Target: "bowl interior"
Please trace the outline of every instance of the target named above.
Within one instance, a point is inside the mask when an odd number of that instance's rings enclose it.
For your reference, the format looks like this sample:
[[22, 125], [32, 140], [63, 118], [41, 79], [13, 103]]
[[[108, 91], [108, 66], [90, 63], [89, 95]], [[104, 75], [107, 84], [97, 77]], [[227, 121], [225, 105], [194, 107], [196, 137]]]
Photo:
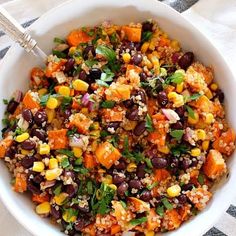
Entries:
[[[231, 125], [236, 130], [236, 120], [233, 119], [236, 115], [233, 101], [236, 101], [236, 97], [234, 79], [232, 74], [220, 55], [208, 40], [194, 27], [175, 11], [155, 0], [138, 0], [140, 1], [130, 0], [109, 1], [103, 0], [87, 0], [84, 2], [73, 0], [60, 6], [41, 17], [38, 21], [31, 26], [30, 30], [33, 36], [37, 39], [38, 43], [43, 50], [48, 53], [53, 46], [53, 40], [54, 36], [63, 37], [71, 30], [86, 25], [96, 25], [106, 20], [110, 20], [117, 24], [122, 24], [132, 22], [141, 22], [144, 20], [152, 18], [158, 21], [161, 27], [173, 38], [179, 40], [185, 51], [189, 50], [193, 51], [198, 59], [207, 65], [213, 66], [216, 80], [226, 95], [225, 104], [227, 112], [227, 116]], [[35, 235], [51, 235], [58, 236], [63, 235], [59, 230], [48, 221], [42, 219], [34, 213], [33, 206], [29, 198], [24, 195], [15, 193], [11, 190], [10, 181], [10, 176], [6, 167], [2, 161], [0, 164], [0, 196], [12, 214], [30, 231]], [[222, 180], [219, 185], [215, 187], [216, 191], [211, 202], [203, 212], [176, 231], [167, 235], [183, 236], [188, 235], [190, 231], [192, 236], [202, 234], [209, 229], [230, 204], [230, 200], [236, 195], [233, 190], [236, 177], [236, 160], [233, 154], [228, 163], [230, 174], [227, 180]], [[24, 92], [28, 87], [28, 82], [30, 69], [34, 66], [42, 64], [37, 59], [30, 55], [25, 53], [19, 46], [15, 45], [10, 49], [1, 65], [0, 91], [0, 102], [4, 98], [9, 98], [16, 89], [20, 89]], [[1, 102], [0, 107], [0, 118], [4, 115], [5, 106]]]

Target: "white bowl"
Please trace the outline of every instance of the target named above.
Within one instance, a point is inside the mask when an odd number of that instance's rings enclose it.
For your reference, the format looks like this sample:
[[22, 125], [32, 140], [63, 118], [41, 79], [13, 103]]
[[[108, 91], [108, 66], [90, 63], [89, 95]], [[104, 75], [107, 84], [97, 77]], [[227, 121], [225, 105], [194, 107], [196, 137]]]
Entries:
[[[99, 0], [92, 0], [80, 1], [75, 0], [69, 1], [45, 14], [30, 27], [31, 34], [38, 40], [39, 44], [48, 54], [53, 45], [53, 38], [56, 36], [63, 37], [71, 30], [84, 25], [95, 25], [105, 20], [112, 20], [115, 24], [120, 24], [132, 22], [140, 22], [150, 18], [157, 20], [160, 25], [171, 37], [179, 40], [183, 46], [184, 50], [190, 50], [194, 52], [198, 59], [207, 65], [212, 65], [215, 71], [215, 78], [226, 95], [225, 104], [227, 112], [227, 116], [231, 125], [236, 130], [236, 111], [234, 103], [236, 100], [236, 86], [234, 82], [233, 75], [220, 54], [212, 45], [210, 41], [192, 25], [178, 13], [167, 6], [155, 0], [121, 0], [117, 1]], [[41, 219], [34, 211], [33, 205], [30, 200], [25, 194], [17, 194], [11, 190], [9, 173], [2, 160], [0, 166], [0, 196], [8, 209], [22, 225], [35, 235], [46, 236], [63, 236], [56, 226], [52, 225], [49, 220]], [[179, 230], [170, 233], [167, 235], [184, 236], [200, 236], [213, 226], [216, 221], [227, 208], [232, 198], [236, 196], [235, 186], [236, 178], [236, 159], [233, 154], [228, 163], [230, 173], [229, 178], [218, 185], [212, 200], [204, 211], [190, 221], [181, 226]], [[20, 89], [24, 91], [27, 89], [30, 68], [38, 64], [34, 57], [25, 53], [19, 46], [15, 45], [9, 51], [4, 59], [0, 69], [0, 102], [4, 98], [9, 98], [15, 89]], [[1, 102], [0, 109], [0, 117], [3, 117], [5, 107]]]

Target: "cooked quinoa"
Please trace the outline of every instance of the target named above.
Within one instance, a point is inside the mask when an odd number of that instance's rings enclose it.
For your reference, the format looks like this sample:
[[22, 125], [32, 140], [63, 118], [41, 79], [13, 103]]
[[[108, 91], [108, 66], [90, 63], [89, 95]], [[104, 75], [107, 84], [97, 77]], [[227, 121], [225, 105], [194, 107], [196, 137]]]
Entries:
[[66, 39], [55, 38], [55, 47], [43, 68], [36, 67], [32, 69], [30, 76], [30, 88], [25, 94], [17, 90], [10, 99], [3, 102], [7, 105], [2, 134], [3, 138], [0, 144], [0, 156], [5, 162], [12, 174], [12, 189], [18, 193], [29, 192], [36, 207], [36, 213], [51, 220], [55, 224], [59, 224], [66, 235], [121, 235], [125, 232], [129, 232], [133, 235], [141, 235], [152, 236], [159, 232], [164, 232], [177, 229], [184, 222], [205, 208], [212, 196], [211, 189], [212, 185], [228, 172], [226, 161], [235, 149], [235, 134], [226, 121], [223, 105], [224, 94], [214, 81], [213, 68], [194, 60], [194, 52], [183, 52], [178, 41], [170, 39], [155, 21], [148, 20], [141, 23], [120, 26], [107, 22], [95, 27], [84, 27], [71, 31]]

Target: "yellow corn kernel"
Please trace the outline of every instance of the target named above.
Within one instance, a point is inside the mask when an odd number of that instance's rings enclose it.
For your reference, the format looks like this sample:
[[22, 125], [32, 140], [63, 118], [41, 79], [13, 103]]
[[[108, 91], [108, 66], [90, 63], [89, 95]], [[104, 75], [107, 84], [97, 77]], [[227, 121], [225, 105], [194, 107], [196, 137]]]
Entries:
[[90, 132], [90, 134], [91, 138], [96, 139], [100, 137], [100, 130], [94, 130]]
[[191, 156], [196, 157], [200, 156], [201, 152], [202, 151], [198, 148], [195, 148], [191, 149], [191, 153], [190, 151]]
[[98, 130], [100, 127], [99, 122], [94, 122], [92, 125], [92, 126], [94, 130]]
[[212, 99], [213, 97], [213, 95], [210, 89], [208, 89], [205, 94], [206, 95], [208, 99]]
[[80, 113], [87, 115], [89, 113], [88, 108], [82, 108], [80, 111]]
[[78, 79], [77, 79], [73, 81], [72, 84], [73, 88], [78, 91], [86, 91], [88, 90], [89, 84], [82, 80]]
[[47, 119], [48, 117], [48, 123], [51, 123], [53, 119], [54, 119], [56, 114], [55, 109], [46, 109]]
[[202, 142], [202, 149], [205, 151], [207, 151], [209, 147], [210, 141], [208, 140], [206, 140]]
[[21, 149], [21, 154], [24, 155], [28, 155], [32, 152], [31, 151], [23, 149]]
[[214, 117], [212, 113], [207, 113], [209, 114], [206, 114], [205, 118], [205, 122], [206, 124], [210, 124], [214, 122]]
[[206, 138], [206, 132], [202, 129], [198, 129], [194, 132], [196, 132], [197, 139], [200, 140], [204, 141]]
[[143, 63], [146, 67], [147, 66], [148, 69], [152, 69], [153, 66], [150, 60], [145, 56], [144, 58], [143, 56]]
[[69, 51], [69, 55], [73, 55], [76, 51], [76, 47], [70, 47]]
[[51, 158], [49, 161], [49, 169], [53, 169], [58, 168], [58, 160], [55, 158]]
[[103, 174], [107, 172], [105, 170], [100, 168], [98, 171], [99, 174]]
[[216, 91], [218, 89], [218, 85], [216, 83], [212, 83], [210, 86], [210, 88], [212, 91]]
[[180, 46], [178, 41], [176, 40], [172, 40], [174, 41], [171, 41], [170, 45], [175, 51], [179, 51], [180, 50]]
[[106, 185], [112, 184], [112, 176], [110, 175], [106, 175], [102, 180], [103, 183], [108, 184]]
[[162, 67], [161, 69], [160, 67], [160, 74], [161, 78], [163, 75], [164, 77], [167, 76], [167, 70], [166, 69]]
[[117, 186], [113, 184], [109, 184], [109, 187], [114, 190], [116, 191], [117, 190]]
[[56, 98], [52, 97], [50, 97], [47, 102], [46, 105], [47, 108], [52, 109], [56, 109], [58, 105], [58, 100]]
[[46, 88], [42, 88], [38, 90], [38, 92], [39, 96], [43, 96], [43, 95], [47, 94], [48, 90]]
[[132, 130], [136, 127], [137, 123], [136, 121], [127, 120], [125, 123], [123, 128], [127, 131], [128, 131]]
[[41, 161], [35, 161], [33, 164], [32, 170], [36, 172], [40, 172], [44, 171], [45, 166], [43, 162]]
[[170, 187], [167, 189], [167, 193], [169, 197], [175, 197], [179, 196], [179, 195], [181, 191], [181, 187], [180, 186], [176, 184], [177, 185], [174, 185]]
[[124, 53], [122, 56], [124, 62], [127, 64], [129, 63], [131, 59], [131, 55], [128, 53]]
[[53, 169], [47, 170], [46, 169], [45, 178], [49, 181], [54, 180], [58, 178], [61, 174], [62, 173], [62, 169], [58, 168]]
[[65, 96], [70, 96], [70, 88], [67, 86], [60, 86], [58, 92], [58, 94]]
[[68, 196], [68, 194], [63, 192], [58, 195], [59, 196], [54, 196], [53, 200], [54, 200], [57, 205], [61, 206], [65, 200]]
[[158, 66], [159, 68], [160, 65], [159, 60], [157, 56], [153, 56], [153, 54], [150, 59], [152, 63], [154, 66]]
[[194, 118], [192, 118], [189, 114], [188, 117], [188, 123], [193, 125], [198, 123], [199, 119], [199, 116], [197, 112], [194, 112]]
[[142, 46], [141, 48], [141, 52], [144, 53], [146, 53], [149, 47], [150, 43], [149, 42], [145, 42]]
[[184, 97], [182, 95], [178, 94], [175, 92], [172, 92], [168, 93], [168, 99], [174, 103], [172, 104], [176, 107], [179, 107], [184, 105]]
[[98, 144], [97, 140], [94, 140], [91, 145], [91, 149], [93, 153], [97, 148], [98, 146]]
[[137, 168], [137, 165], [134, 163], [129, 163], [127, 167], [127, 171], [130, 172], [135, 172]]
[[50, 146], [48, 144], [44, 143], [42, 144], [40, 144], [39, 147], [39, 154], [42, 155], [46, 155], [50, 153]]
[[51, 207], [49, 202], [44, 202], [36, 206], [36, 213], [39, 214], [47, 214], [51, 211], [50, 210]]
[[149, 45], [149, 49], [153, 51], [154, 51], [156, 46], [156, 42], [155, 42], [154, 38], [153, 38], [150, 43]]
[[184, 75], [185, 77], [186, 72], [185, 74], [185, 70], [181, 69], [179, 69], [175, 71], [175, 75], [176, 73], [180, 73]]
[[65, 211], [63, 215], [62, 216], [63, 220], [67, 222], [68, 223], [75, 222], [77, 217], [73, 215], [71, 216], [68, 211]]
[[56, 160], [57, 159], [59, 163], [65, 158], [67, 158], [67, 156], [63, 154], [59, 154], [56, 156]]
[[183, 91], [184, 83], [183, 82], [179, 84], [177, 84], [176, 88], [176, 92], [181, 93]]
[[29, 134], [30, 133], [24, 132], [26, 133], [22, 133], [21, 135], [16, 136], [15, 141], [20, 143], [25, 141], [26, 140], [30, 137]]
[[166, 145], [167, 146], [162, 146], [158, 147], [158, 151], [165, 154], [169, 154], [170, 150], [168, 146]]
[[145, 236], [154, 236], [155, 235], [154, 231], [147, 231], [146, 233], [145, 231]]
[[74, 156], [78, 158], [82, 156], [83, 150], [81, 148], [77, 147], [73, 147], [73, 150], [72, 148], [74, 155]]
[[169, 93], [168, 94], [168, 99], [171, 100], [176, 99], [178, 95], [176, 92], [171, 92]]

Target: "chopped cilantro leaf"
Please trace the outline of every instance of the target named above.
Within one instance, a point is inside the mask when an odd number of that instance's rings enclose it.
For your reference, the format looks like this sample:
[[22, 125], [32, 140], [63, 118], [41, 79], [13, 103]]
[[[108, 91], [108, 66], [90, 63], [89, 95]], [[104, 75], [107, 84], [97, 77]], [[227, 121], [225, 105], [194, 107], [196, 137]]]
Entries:
[[64, 168], [68, 167], [70, 164], [69, 159], [66, 157], [64, 157], [61, 162], [61, 166]]
[[171, 203], [169, 202], [167, 198], [163, 198], [162, 200], [161, 198], [161, 201], [167, 210], [169, 210], [173, 209], [173, 207]]
[[134, 226], [139, 225], [147, 221], [147, 217], [143, 217], [136, 219], [132, 219], [129, 223]]
[[151, 118], [149, 114], [147, 114], [145, 121], [145, 123], [146, 121], [145, 126], [149, 132], [152, 132], [154, 130], [153, 125], [153, 123]]
[[6, 106], [8, 104], [8, 100], [7, 99], [3, 99], [3, 102]]
[[96, 53], [99, 54], [103, 55], [108, 61], [109, 62], [114, 62], [116, 59], [116, 52], [111, 48], [104, 45], [98, 45], [96, 49]]
[[74, 156], [73, 152], [69, 150], [65, 149], [61, 149], [56, 151], [60, 154], [63, 154], [71, 158], [75, 157]]
[[54, 189], [53, 193], [57, 196], [61, 193], [62, 185], [61, 184], [59, 185]]
[[176, 83], [174, 84], [179, 84], [183, 82], [184, 76], [182, 73], [178, 72], [176, 73], [175, 73], [168, 77], [164, 82], [165, 84]]
[[194, 110], [190, 107], [191, 106], [186, 105], [185, 106], [189, 115], [192, 119], [196, 119]]
[[115, 105], [115, 101], [110, 101], [106, 100], [108, 101], [104, 101], [101, 103], [101, 107], [104, 108], [113, 108]]
[[148, 41], [152, 38], [153, 34], [151, 31], [146, 31], [142, 33], [142, 42], [144, 42]]
[[159, 206], [156, 208], [156, 212], [159, 216], [163, 217], [164, 215], [164, 206]]
[[68, 56], [66, 54], [60, 51], [56, 50], [52, 50], [52, 54], [57, 56], [59, 58], [65, 58]]
[[40, 105], [42, 106], [46, 106], [48, 100], [50, 96], [50, 94], [45, 94], [47, 95], [43, 95], [40, 100]]
[[174, 138], [179, 141], [180, 140], [181, 140], [184, 133], [184, 131], [182, 130], [174, 130], [170, 132], [170, 135]]

